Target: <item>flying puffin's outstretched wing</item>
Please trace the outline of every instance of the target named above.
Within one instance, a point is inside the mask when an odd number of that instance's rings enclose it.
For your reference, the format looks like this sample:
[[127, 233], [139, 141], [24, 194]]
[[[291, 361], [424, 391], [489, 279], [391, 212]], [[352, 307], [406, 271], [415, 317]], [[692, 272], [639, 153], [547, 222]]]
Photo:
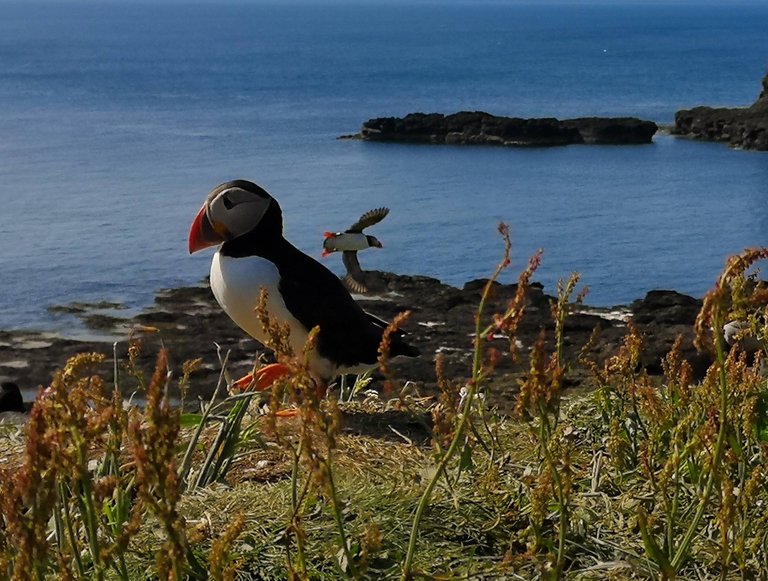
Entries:
[[385, 207], [381, 207], [369, 211], [362, 215], [359, 220], [350, 227], [346, 232], [361, 233], [364, 228], [374, 225], [384, 219], [389, 214], [389, 208]]
[[368, 293], [368, 289], [364, 283], [364, 274], [361, 268], [358, 260], [356, 251], [344, 251], [342, 254], [342, 260], [347, 272], [342, 280], [347, 288], [352, 292], [360, 294]]

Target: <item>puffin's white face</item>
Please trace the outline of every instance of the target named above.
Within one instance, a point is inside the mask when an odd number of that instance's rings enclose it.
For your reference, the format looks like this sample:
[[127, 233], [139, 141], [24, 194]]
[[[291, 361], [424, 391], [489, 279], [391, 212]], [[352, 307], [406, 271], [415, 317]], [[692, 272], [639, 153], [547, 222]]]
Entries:
[[273, 200], [268, 193], [254, 183], [240, 181], [228, 182], [219, 186], [212, 191], [193, 222], [189, 236], [189, 253], [233, 239], [252, 231], [260, 222]]
[[207, 203], [206, 213], [211, 223], [227, 240], [235, 238], [250, 231], [258, 225], [268, 208], [272, 198], [265, 193], [250, 191], [237, 187], [231, 187], [221, 191], [213, 196]]

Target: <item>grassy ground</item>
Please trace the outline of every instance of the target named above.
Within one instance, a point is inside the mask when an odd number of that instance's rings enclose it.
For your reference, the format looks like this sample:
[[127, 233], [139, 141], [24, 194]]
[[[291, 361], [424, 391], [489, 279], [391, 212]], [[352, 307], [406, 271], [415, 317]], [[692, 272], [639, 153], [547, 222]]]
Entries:
[[[569, 371], [559, 355], [577, 280], [562, 284], [554, 307], [555, 341], [539, 340], [530, 353], [530, 370], [518, 383], [514, 417], [500, 417], [486, 406], [497, 356], [484, 337], [504, 332], [514, 349], [515, 331], [525, 311], [524, 290], [538, 262], [535, 257], [519, 277], [520, 292], [502, 313], [478, 318], [474, 360], [466, 379], [442, 377], [438, 358], [439, 398], [421, 398], [390, 377], [384, 397], [357, 384], [355, 401], [319, 400], [300, 354], [288, 353], [285, 329], [260, 312], [278, 357], [292, 372], [272, 387], [266, 412], [264, 395], [227, 393], [226, 359], [223, 355], [219, 397], [192, 414], [169, 404], [194, 378], [195, 362], [186, 363], [175, 380], [161, 350], [153, 378], [144, 378], [135, 363], [142, 345], [136, 340], [114, 386], [100, 380], [104, 357], [85, 353], [73, 359], [38, 398], [25, 428], [2, 427], [0, 438], [0, 576], [13, 579], [342, 579], [533, 579], [701, 579], [760, 578], [768, 568], [768, 388], [760, 370], [761, 356], [726, 347], [717, 330], [733, 317], [748, 322], [747, 332], [765, 345], [768, 292], [748, 282], [748, 268], [768, 256], [766, 248], [732, 258], [713, 291], [708, 294], [697, 323], [698, 342], [716, 358], [704, 382], [691, 383], [691, 371], [675, 347], [665, 359], [663, 380], [651, 380], [638, 366], [643, 340], [630, 325], [622, 348], [607, 361], [582, 361], [594, 377], [594, 390], [571, 398], [561, 390]], [[119, 394], [129, 383], [145, 398], [146, 406], [125, 406]], [[381, 369], [388, 371], [386, 335], [382, 344]], [[279, 412], [291, 408], [293, 417], [280, 417]]]

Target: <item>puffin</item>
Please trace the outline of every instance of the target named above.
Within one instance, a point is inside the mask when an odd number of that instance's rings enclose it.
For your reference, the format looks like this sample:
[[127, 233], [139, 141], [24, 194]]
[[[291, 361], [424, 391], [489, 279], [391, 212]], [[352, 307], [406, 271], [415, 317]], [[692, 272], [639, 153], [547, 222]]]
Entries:
[[[217, 301], [228, 316], [246, 333], [263, 344], [267, 338], [255, 311], [262, 288], [267, 292], [267, 311], [272, 318], [289, 325], [291, 346], [295, 353], [301, 353], [310, 331], [319, 326], [315, 347], [309, 356], [308, 367], [320, 397], [325, 394], [328, 384], [338, 375], [363, 372], [377, 365], [379, 345], [388, 323], [364, 311], [351, 296], [337, 276], [314, 259], [299, 250], [284, 237], [282, 210], [277, 200], [261, 187], [250, 181], [240, 179], [219, 184], [209, 194], [190, 227], [188, 246], [189, 254], [217, 245], [210, 267], [210, 286]], [[271, 364], [235, 382], [239, 388], [265, 389], [288, 370], [279, 364]], [[418, 357], [418, 349], [407, 343], [401, 331], [390, 335], [390, 356]]]
[[377, 248], [383, 248], [382, 244], [375, 236], [363, 234], [363, 230], [383, 220], [389, 214], [389, 208], [381, 207], [366, 212], [349, 228], [343, 232], [325, 232], [324, 236], [322, 257], [327, 257], [331, 252], [342, 251], [342, 260], [346, 270], [346, 274], [342, 281], [350, 291], [361, 294], [367, 293], [368, 289], [364, 282], [364, 274], [360, 266], [357, 256], [357, 251], [372, 247]]
[[749, 332], [749, 324], [745, 321], [734, 320], [727, 323], [723, 326], [723, 336], [727, 344], [730, 346], [737, 344], [747, 353], [755, 353], [760, 347], [760, 341]]

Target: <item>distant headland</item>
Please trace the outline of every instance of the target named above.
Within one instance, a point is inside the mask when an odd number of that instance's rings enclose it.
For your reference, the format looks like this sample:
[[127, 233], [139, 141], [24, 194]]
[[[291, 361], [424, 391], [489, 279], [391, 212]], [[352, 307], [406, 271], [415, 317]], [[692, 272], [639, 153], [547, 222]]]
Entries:
[[675, 124], [672, 134], [705, 141], [726, 142], [733, 147], [751, 150], [768, 151], [768, 74], [762, 79], [762, 91], [756, 101], [750, 107], [732, 108], [717, 108], [702, 106], [678, 111], [675, 116]]

